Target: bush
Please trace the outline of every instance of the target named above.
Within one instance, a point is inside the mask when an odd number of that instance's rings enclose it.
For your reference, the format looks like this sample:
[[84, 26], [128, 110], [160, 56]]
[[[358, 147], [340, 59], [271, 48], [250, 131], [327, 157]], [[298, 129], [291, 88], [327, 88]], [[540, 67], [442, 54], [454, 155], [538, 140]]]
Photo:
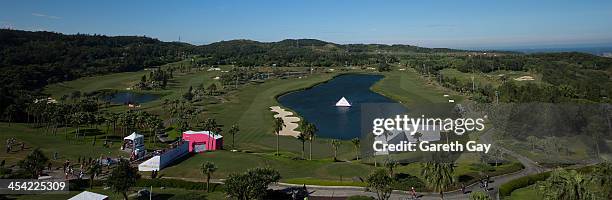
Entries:
[[418, 177], [403, 173], [398, 173], [400, 174], [395, 174], [393, 183], [391, 184], [393, 189], [398, 190], [404, 190], [408, 191], [409, 190], [413, 187], [418, 191], [424, 191], [427, 189], [424, 184], [422, 180], [418, 178]]
[[499, 189], [500, 196], [509, 196], [514, 190], [532, 185], [540, 181], [546, 180], [550, 175], [550, 172], [547, 172], [543, 173], [537, 174], [521, 177], [501, 185]]
[[10, 168], [0, 167], [0, 177], [2, 177], [6, 175], [10, 175], [12, 172], [12, 170]]

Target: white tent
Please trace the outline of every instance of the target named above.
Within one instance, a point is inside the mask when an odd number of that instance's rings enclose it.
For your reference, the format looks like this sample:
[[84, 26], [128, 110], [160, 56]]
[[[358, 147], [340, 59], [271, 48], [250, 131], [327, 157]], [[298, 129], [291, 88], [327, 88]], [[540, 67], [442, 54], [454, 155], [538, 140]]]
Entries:
[[335, 106], [340, 107], [350, 107], [351, 105], [347, 100], [345, 97], [342, 97], [335, 105]]
[[83, 192], [77, 195], [67, 200], [107, 200], [109, 199], [108, 196], [100, 194], [87, 191], [83, 191]]
[[161, 169], [160, 164], [160, 156], [154, 156], [148, 160], [138, 165], [138, 170], [141, 171], [158, 171]]
[[136, 146], [138, 146], [142, 144], [144, 144], [144, 136], [136, 133], [137, 132], [133, 132], [131, 135], [124, 137], [124, 140], [129, 140], [133, 141]]
[[189, 142], [183, 142], [176, 147], [166, 151], [160, 155], [156, 155], [149, 159], [138, 165], [138, 171], [158, 171], [162, 169], [171, 164], [180, 158], [181, 158], [189, 153]]
[[137, 132], [133, 132], [131, 135], [124, 137], [124, 140], [135, 140], [139, 138], [144, 138], [144, 136], [136, 133]]

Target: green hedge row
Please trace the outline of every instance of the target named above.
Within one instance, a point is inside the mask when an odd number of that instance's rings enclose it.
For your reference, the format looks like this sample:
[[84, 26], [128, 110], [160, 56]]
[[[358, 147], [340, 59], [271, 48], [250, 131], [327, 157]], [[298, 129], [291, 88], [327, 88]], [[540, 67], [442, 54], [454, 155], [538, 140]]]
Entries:
[[[181, 180], [173, 179], [139, 179], [134, 186], [139, 187], [151, 187], [151, 186], [155, 187], [178, 188], [189, 190], [206, 190], [206, 182], [193, 182]], [[224, 190], [223, 185], [215, 183], [210, 183], [211, 191], [220, 191]]]
[[516, 179], [508, 182], [501, 185], [499, 189], [500, 196], [509, 196], [514, 190], [532, 185], [540, 181], [546, 180], [550, 175], [552, 173], [548, 172], [544, 172], [544, 173], [535, 174], [522, 177]]

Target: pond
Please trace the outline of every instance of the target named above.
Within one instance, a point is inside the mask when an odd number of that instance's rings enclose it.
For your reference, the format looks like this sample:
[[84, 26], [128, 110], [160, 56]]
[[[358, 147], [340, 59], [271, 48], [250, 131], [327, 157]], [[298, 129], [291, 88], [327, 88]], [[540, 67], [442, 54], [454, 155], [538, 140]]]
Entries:
[[[360, 137], [362, 128], [361, 126], [363, 105], [370, 105], [378, 103], [392, 103], [398, 105], [395, 101], [370, 90], [370, 87], [384, 77], [380, 75], [349, 74], [338, 76], [327, 82], [320, 84], [308, 89], [292, 92], [281, 96], [277, 99], [283, 106], [295, 111], [299, 115], [315, 125], [319, 129], [318, 137], [332, 138], [337, 139], [350, 139]], [[350, 107], [336, 107], [335, 104], [344, 96], [352, 106]], [[398, 113], [406, 111], [402, 106], [399, 106], [393, 111]]]
[[109, 102], [116, 104], [122, 104], [135, 103], [140, 104], [145, 103], [156, 100], [160, 98], [158, 95], [142, 93], [126, 92], [119, 92], [112, 95], [105, 97], [111, 101]]

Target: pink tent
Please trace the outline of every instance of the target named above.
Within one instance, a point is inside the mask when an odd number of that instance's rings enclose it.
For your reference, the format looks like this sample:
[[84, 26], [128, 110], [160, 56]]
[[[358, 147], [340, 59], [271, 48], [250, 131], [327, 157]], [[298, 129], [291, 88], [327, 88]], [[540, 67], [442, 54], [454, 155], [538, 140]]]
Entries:
[[223, 139], [221, 135], [208, 131], [189, 131], [183, 132], [182, 139], [189, 142], [189, 152], [195, 152], [212, 151], [222, 149], [223, 143]]

